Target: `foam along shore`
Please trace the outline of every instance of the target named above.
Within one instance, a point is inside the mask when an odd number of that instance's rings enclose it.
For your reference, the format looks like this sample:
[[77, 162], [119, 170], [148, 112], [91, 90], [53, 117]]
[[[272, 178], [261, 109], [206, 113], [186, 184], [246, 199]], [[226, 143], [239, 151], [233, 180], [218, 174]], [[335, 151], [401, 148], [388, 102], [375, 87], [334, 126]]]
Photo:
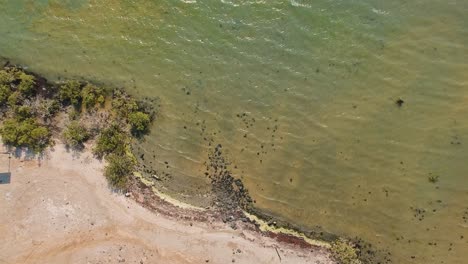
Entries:
[[189, 215], [197, 210], [184, 209], [185, 218], [176, 218], [148, 210], [132, 199], [122, 194], [112, 192], [103, 174], [104, 164], [94, 158], [91, 152], [87, 150], [79, 153], [69, 152], [63, 144], [59, 143], [51, 149], [47, 149], [40, 159], [13, 158], [11, 164], [12, 175], [10, 183], [0, 185], [0, 247], [0, 263], [188, 263], [334, 263], [324, 248], [299, 248], [287, 243], [281, 243], [256, 231], [239, 229], [234, 230], [221, 221], [192, 221]]

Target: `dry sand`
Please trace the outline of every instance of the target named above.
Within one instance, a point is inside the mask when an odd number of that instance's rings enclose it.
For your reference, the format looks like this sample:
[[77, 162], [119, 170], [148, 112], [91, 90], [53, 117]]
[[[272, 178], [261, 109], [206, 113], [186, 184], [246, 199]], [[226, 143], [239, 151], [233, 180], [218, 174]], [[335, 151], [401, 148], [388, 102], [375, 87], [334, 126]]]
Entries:
[[[93, 158], [89, 152], [82, 153], [79, 157], [67, 152], [63, 145], [58, 145], [46, 153], [42, 160], [12, 159], [12, 175], [10, 184], [0, 184], [0, 263], [45, 263], [49, 264], [78, 263], [245, 263], [290, 263], [294, 264], [307, 263], [325, 264], [332, 263], [325, 250], [295, 248], [291, 245], [278, 242], [257, 232], [245, 230], [234, 230], [222, 223], [193, 222], [174, 219], [145, 209], [133, 200], [122, 195], [110, 192], [102, 173], [103, 164]], [[282, 258], [280, 262], [275, 247]]]

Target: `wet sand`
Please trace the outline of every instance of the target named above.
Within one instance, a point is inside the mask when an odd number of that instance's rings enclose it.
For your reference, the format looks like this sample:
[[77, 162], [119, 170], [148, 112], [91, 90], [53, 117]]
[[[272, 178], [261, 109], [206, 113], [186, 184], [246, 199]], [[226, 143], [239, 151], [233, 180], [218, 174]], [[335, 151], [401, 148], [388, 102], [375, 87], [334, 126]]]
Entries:
[[197, 221], [189, 215], [198, 215], [202, 213], [184, 209], [178, 209], [176, 214], [185, 216], [176, 218], [158, 212], [170, 210], [164, 203], [151, 206], [162, 210], [150, 211], [139, 204], [131, 197], [111, 192], [102, 174], [103, 164], [92, 157], [91, 153], [86, 151], [78, 155], [68, 152], [63, 145], [57, 144], [53, 150], [48, 150], [42, 159], [11, 159], [12, 176], [10, 184], [0, 184], [0, 263], [197, 263], [316, 263], [325, 264], [332, 263], [326, 250], [315, 247], [303, 248], [280, 242], [258, 232], [241, 228], [234, 230], [228, 224], [208, 218], [203, 221]]

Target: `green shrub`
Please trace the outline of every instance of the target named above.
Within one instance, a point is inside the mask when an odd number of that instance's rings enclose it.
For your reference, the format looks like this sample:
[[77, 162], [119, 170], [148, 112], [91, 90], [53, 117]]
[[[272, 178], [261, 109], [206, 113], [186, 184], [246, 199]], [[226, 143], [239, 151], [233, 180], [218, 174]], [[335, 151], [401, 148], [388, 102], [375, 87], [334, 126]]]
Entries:
[[15, 117], [20, 121], [25, 120], [32, 117], [33, 115], [31, 107], [27, 106], [20, 106], [15, 109]]
[[133, 171], [135, 165], [133, 160], [125, 154], [121, 155], [111, 154], [106, 157], [108, 164], [105, 169], [105, 175], [108, 180], [112, 186], [123, 189], [125, 187], [129, 176], [130, 176]]
[[20, 92], [16, 91], [12, 93], [11, 93], [9, 97], [8, 98], [7, 103], [9, 107], [13, 109], [18, 105], [20, 105], [23, 101], [23, 97]]
[[104, 129], [97, 138], [96, 145], [93, 151], [96, 156], [101, 157], [110, 154], [123, 155], [125, 152], [125, 147], [127, 143], [127, 137], [117, 124], [113, 124], [108, 128]]
[[363, 263], [359, 260], [358, 255], [359, 250], [352, 245], [348, 240], [341, 238], [332, 243], [331, 247], [331, 251], [332, 255], [339, 264], [360, 264]]
[[129, 116], [129, 114], [138, 110], [138, 105], [135, 99], [134, 99], [127, 95], [124, 91], [120, 90], [115, 90], [114, 93], [112, 101], [112, 107], [113, 111], [117, 114], [118, 117], [125, 119]]
[[48, 128], [44, 126], [38, 126], [32, 130], [31, 133], [31, 137], [29, 142], [27, 142], [26, 146], [27, 146], [37, 153], [41, 152], [46, 148], [52, 144], [51, 135], [51, 134]]
[[48, 120], [54, 117], [56, 113], [60, 112], [60, 105], [57, 100], [49, 99], [44, 99], [42, 100], [41, 100], [39, 105], [37, 106], [35, 110], [38, 116], [42, 118], [44, 120]]
[[63, 132], [63, 137], [66, 144], [71, 147], [75, 149], [81, 149], [85, 146], [82, 144], [88, 140], [90, 136], [88, 131], [84, 126], [80, 125], [77, 121], [70, 122]]
[[149, 115], [151, 121], [153, 120], [156, 115], [156, 108], [155, 110], [156, 99], [150, 100], [152, 99], [146, 98], [143, 99], [138, 101], [137, 100], [138, 110], [139, 111], [148, 114], [148, 117]]
[[83, 101], [83, 105], [87, 108], [96, 106], [96, 104], [100, 104], [102, 105], [105, 101], [105, 90], [102, 88], [91, 84], [87, 84], [83, 89], [81, 92], [81, 94]]
[[151, 121], [149, 115], [145, 113], [141, 112], [137, 111], [139, 112], [134, 112], [129, 114], [128, 119], [129, 124], [131, 125], [132, 133], [137, 134], [141, 134], [147, 132]]
[[58, 93], [58, 97], [60, 101], [64, 104], [70, 104], [75, 106], [79, 106], [81, 103], [82, 98], [81, 97], [81, 85], [78, 81], [70, 80], [72, 81], [67, 81], [67, 82], [60, 86]]
[[15, 71], [11, 69], [3, 69], [5, 70], [0, 70], [0, 84], [9, 84], [15, 80], [16, 79], [15, 75]]
[[18, 86], [18, 90], [24, 95], [26, 96], [30, 96], [34, 94], [35, 77], [32, 75], [30, 75], [21, 71], [18, 75], [18, 80], [19, 78], [20, 82]]
[[0, 128], [0, 133], [2, 137], [2, 140], [4, 144], [14, 146], [18, 146], [20, 141], [25, 139], [20, 139], [22, 135], [21, 134], [18, 122], [16, 119], [8, 119], [3, 122], [3, 125], [1, 129]]
[[3, 126], [0, 130], [0, 134], [5, 145], [9, 145], [15, 147], [27, 147], [32, 150], [36, 153], [42, 152], [46, 147], [52, 144], [51, 138], [51, 134], [47, 127], [39, 125], [34, 119], [30, 118], [22, 120], [12, 118], [4, 121]]
[[9, 85], [0, 84], [0, 106], [4, 106], [7, 103], [8, 99], [12, 92], [9, 86]]

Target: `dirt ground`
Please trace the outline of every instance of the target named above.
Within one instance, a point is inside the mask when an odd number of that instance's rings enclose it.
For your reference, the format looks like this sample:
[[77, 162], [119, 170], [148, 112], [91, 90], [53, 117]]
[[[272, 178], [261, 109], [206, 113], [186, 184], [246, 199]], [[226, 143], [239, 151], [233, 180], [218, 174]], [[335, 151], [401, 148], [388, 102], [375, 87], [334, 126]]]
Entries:
[[291, 245], [280, 243], [257, 232], [245, 230], [233, 230], [228, 225], [221, 223], [192, 222], [172, 219], [144, 208], [131, 199], [111, 192], [102, 174], [103, 164], [93, 158], [89, 151], [78, 155], [67, 152], [63, 145], [57, 145], [40, 160], [12, 159], [11, 167], [12, 171], [10, 183], [0, 185], [0, 264], [33, 263], [61, 264], [66, 263], [239, 263], [286, 263], [297, 264], [304, 263], [327, 264], [332, 262], [324, 250], [295, 248]]

